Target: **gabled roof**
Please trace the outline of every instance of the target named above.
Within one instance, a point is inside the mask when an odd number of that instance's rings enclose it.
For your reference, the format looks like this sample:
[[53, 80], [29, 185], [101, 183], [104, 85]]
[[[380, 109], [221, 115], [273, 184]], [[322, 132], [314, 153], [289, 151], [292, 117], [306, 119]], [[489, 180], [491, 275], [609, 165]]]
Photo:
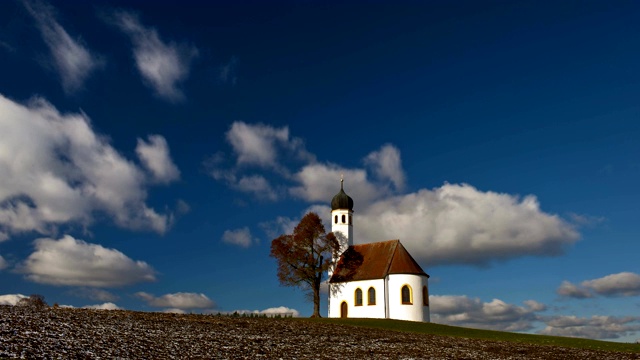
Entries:
[[390, 274], [411, 274], [428, 276], [398, 240], [391, 240], [387, 241], [364, 244], [350, 246], [341, 256], [329, 281], [331, 283], [376, 279], [381, 279]]

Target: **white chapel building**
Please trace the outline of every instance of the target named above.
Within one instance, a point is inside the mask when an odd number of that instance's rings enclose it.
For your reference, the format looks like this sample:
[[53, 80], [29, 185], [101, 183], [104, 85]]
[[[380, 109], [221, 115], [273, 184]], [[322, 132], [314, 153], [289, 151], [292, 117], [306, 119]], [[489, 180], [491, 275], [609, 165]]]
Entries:
[[342, 179], [341, 188], [331, 201], [332, 230], [340, 243], [339, 257], [333, 259], [333, 266], [329, 273], [328, 317], [371, 318], [384, 318], [425, 322], [430, 322], [428, 276], [398, 240], [353, 245], [353, 200], [344, 192]]

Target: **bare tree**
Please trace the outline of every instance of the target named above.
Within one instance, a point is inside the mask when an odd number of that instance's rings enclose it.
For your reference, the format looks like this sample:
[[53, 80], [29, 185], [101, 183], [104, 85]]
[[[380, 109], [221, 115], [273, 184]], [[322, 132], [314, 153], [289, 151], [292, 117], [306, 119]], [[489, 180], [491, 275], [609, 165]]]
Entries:
[[17, 303], [16, 305], [19, 306], [23, 306], [31, 308], [35, 310], [40, 310], [40, 309], [48, 307], [48, 305], [44, 299], [44, 296], [37, 294], [33, 294], [28, 297], [20, 299]]
[[319, 216], [312, 212], [305, 215], [294, 229], [293, 234], [282, 235], [272, 240], [270, 256], [276, 258], [278, 265], [277, 273], [281, 285], [299, 287], [313, 300], [314, 308], [312, 317], [320, 317], [320, 286], [324, 275], [331, 265], [331, 259], [338, 254], [339, 244], [333, 232], [327, 233]]

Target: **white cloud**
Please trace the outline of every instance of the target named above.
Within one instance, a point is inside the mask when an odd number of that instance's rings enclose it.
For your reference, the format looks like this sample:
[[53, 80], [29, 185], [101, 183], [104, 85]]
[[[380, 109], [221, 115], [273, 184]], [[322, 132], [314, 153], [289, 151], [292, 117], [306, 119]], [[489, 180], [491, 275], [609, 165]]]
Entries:
[[[464, 264], [486, 266], [496, 261], [525, 256], [550, 256], [562, 254], [566, 247], [580, 239], [575, 226], [556, 215], [543, 212], [536, 197], [531, 194], [522, 198], [516, 195], [479, 190], [468, 184], [446, 184], [433, 190], [423, 189], [411, 193], [392, 196], [395, 190], [404, 188], [405, 178], [399, 149], [389, 143], [365, 157], [364, 162], [377, 178], [372, 181], [366, 169], [346, 168], [333, 164], [316, 163], [314, 157], [301, 147], [293, 144], [302, 144], [302, 140], [292, 140], [287, 127], [277, 128], [263, 124], [252, 125], [236, 121], [227, 133], [227, 139], [232, 146], [236, 157], [236, 168], [225, 172], [219, 166], [226, 160], [219, 152], [209, 160], [212, 177], [227, 182], [231, 187], [239, 188], [237, 172], [242, 170], [242, 165], [253, 165], [273, 170], [295, 184], [289, 187], [289, 195], [306, 201], [327, 204], [339, 190], [339, 180], [343, 175], [345, 192], [354, 199], [355, 218], [354, 243], [365, 243], [399, 238], [416, 258], [431, 266], [441, 264]], [[307, 154], [307, 163], [294, 173], [283, 167], [279, 150], [281, 146]], [[259, 176], [243, 187], [243, 191], [258, 193], [259, 188], [268, 193], [271, 188], [263, 177]], [[269, 234], [275, 233], [293, 220], [280, 216], [275, 222], [261, 224]]]
[[223, 233], [222, 240], [225, 243], [242, 247], [247, 248], [253, 245], [258, 243], [258, 239], [253, 238], [250, 231], [248, 227], [238, 229], [234, 230], [227, 230]]
[[532, 323], [538, 320], [537, 312], [547, 309], [543, 304], [532, 300], [526, 301], [524, 307], [506, 303], [498, 299], [494, 299], [490, 302], [483, 302], [477, 298], [470, 298], [466, 296], [456, 296], [452, 295], [434, 296], [430, 296], [430, 305], [432, 322], [474, 328], [507, 331], [523, 331], [533, 329]]
[[67, 32], [57, 21], [54, 15], [54, 10], [51, 6], [44, 2], [23, 0], [24, 6], [35, 20], [43, 39], [47, 45], [50, 51], [56, 68], [61, 77], [63, 87], [66, 92], [72, 92], [81, 88], [84, 82], [95, 69], [102, 67], [103, 63], [101, 59], [94, 55], [81, 44], [79, 40], [74, 40]]
[[547, 319], [545, 328], [539, 332], [540, 334], [557, 336], [578, 337], [597, 339], [614, 339], [630, 335], [640, 329], [640, 317], [593, 316], [590, 318], [582, 318], [574, 316], [558, 316]]
[[581, 285], [592, 290], [597, 293], [604, 296], [631, 296], [640, 295], [640, 275], [629, 272], [620, 272], [622, 273], [608, 275], [604, 277], [596, 279], [584, 281]]
[[297, 156], [305, 157], [307, 153], [301, 140], [297, 138], [290, 139], [288, 127], [276, 128], [271, 126], [260, 124], [248, 124], [241, 121], [236, 121], [231, 126], [226, 135], [227, 140], [231, 145], [237, 157], [237, 165], [254, 165], [266, 168], [280, 168], [278, 149], [285, 149], [290, 151]]
[[163, 309], [162, 311], [163, 313], [178, 314], [184, 314], [188, 313], [184, 310], [175, 308], [169, 308], [167, 309]]
[[92, 300], [107, 302], [111, 302], [115, 301], [119, 299], [119, 297], [105, 290], [96, 288], [77, 288], [70, 291], [69, 292], [71, 295]]
[[152, 174], [155, 181], [162, 183], [168, 183], [180, 179], [180, 172], [170, 157], [168, 144], [163, 136], [157, 135], [148, 135], [148, 142], [146, 142], [142, 139], [138, 138], [137, 143], [136, 152], [142, 163]]
[[377, 202], [362, 211], [354, 220], [357, 225], [354, 229], [355, 242], [360, 243], [399, 238], [413, 256], [430, 266], [441, 264], [467, 264], [485, 266], [492, 261], [530, 255], [544, 256], [561, 254], [566, 246], [577, 241], [579, 236], [575, 229], [556, 215], [551, 215], [541, 211], [536, 197], [531, 195], [522, 198], [504, 193], [482, 192], [467, 184], [446, 184], [433, 190], [422, 189], [417, 192], [388, 198]]
[[198, 55], [198, 50], [194, 47], [186, 44], [166, 43], [161, 40], [155, 28], [143, 27], [136, 15], [125, 12], [115, 13], [115, 22], [118, 27], [129, 36], [133, 44], [133, 53], [137, 68], [145, 81], [152, 87], [159, 96], [171, 101], [181, 101], [185, 96], [179, 86], [189, 75], [191, 61]]
[[86, 305], [82, 307], [88, 309], [107, 310], [121, 310], [122, 308], [111, 302], [107, 302], [107, 303], [91, 305]]
[[0, 305], [9, 305], [13, 306], [17, 304], [21, 299], [28, 298], [28, 296], [20, 294], [9, 294], [5, 295], [0, 295]]
[[195, 309], [209, 309], [215, 307], [215, 303], [202, 293], [186, 293], [180, 292], [171, 294], [167, 294], [157, 297], [151, 294], [143, 292], [139, 292], [134, 295], [146, 302], [150, 306], [162, 308], [172, 308], [184, 310]]
[[4, 258], [0, 255], [0, 270], [2, 270], [6, 268], [7, 266], [8, 268], [8, 264]]
[[557, 290], [558, 294], [564, 297], [578, 298], [578, 299], [594, 297], [594, 293], [607, 297], [626, 296], [633, 296], [640, 295], [640, 275], [629, 272], [622, 272], [620, 273], [608, 275], [601, 278], [583, 281], [579, 286], [564, 280]]
[[559, 287], [556, 291], [560, 296], [564, 297], [568, 297], [581, 299], [593, 297], [593, 294], [587, 289], [578, 286], [568, 281], [563, 281]]
[[226, 314], [235, 314], [233, 313], [242, 314], [256, 314], [261, 315], [263, 314], [271, 317], [277, 315], [289, 317], [299, 317], [300, 313], [296, 309], [290, 308], [283, 306], [275, 307], [262, 310], [235, 310], [228, 312], [223, 312]]
[[402, 167], [400, 153], [399, 149], [391, 144], [386, 144], [379, 149], [381, 150], [370, 153], [365, 159], [365, 164], [372, 168], [374, 174], [384, 181], [390, 181], [394, 186], [396, 190], [402, 190], [405, 185], [405, 175]]
[[43, 284], [73, 286], [108, 287], [118, 287], [142, 282], [155, 281], [155, 271], [144, 261], [134, 261], [118, 250], [106, 248], [100, 245], [87, 243], [81, 240], [77, 240], [67, 234], [60, 240], [45, 238], [38, 239], [34, 242], [36, 251], [31, 254], [19, 268], [20, 272], [24, 273], [29, 280]]
[[249, 176], [242, 176], [237, 183], [233, 187], [238, 189], [243, 192], [248, 193], [254, 194], [256, 198], [262, 199], [273, 200], [271, 201], [277, 200], [278, 197], [276, 192], [269, 183], [263, 176], [257, 175], [253, 175]]
[[86, 226], [91, 224], [96, 213], [108, 214], [120, 226], [133, 229], [151, 229], [163, 234], [173, 220], [171, 216], [158, 213], [144, 204], [147, 196], [145, 187], [147, 180], [143, 171], [113, 148], [105, 137], [96, 134], [91, 127], [89, 118], [84, 114], [60, 114], [51, 104], [38, 97], [27, 106], [16, 103], [0, 95], [0, 235], [28, 231], [36, 231], [42, 234], [53, 234], [56, 226], [74, 222]]
[[348, 169], [342, 168], [336, 165], [314, 164], [304, 166], [298, 173], [293, 176], [300, 185], [290, 188], [290, 193], [294, 196], [310, 202], [320, 201], [324, 203], [330, 202], [334, 195], [338, 194], [341, 176], [345, 176], [344, 189], [346, 193], [354, 199], [354, 206], [358, 209], [364, 209], [375, 200], [389, 193], [388, 189], [376, 185], [368, 180], [366, 171], [361, 169]]

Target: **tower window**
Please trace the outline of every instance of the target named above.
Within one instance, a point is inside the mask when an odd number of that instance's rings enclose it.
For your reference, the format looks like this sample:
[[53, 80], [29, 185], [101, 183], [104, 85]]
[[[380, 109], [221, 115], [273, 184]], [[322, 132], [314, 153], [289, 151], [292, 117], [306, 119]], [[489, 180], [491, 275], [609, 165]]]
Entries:
[[346, 219], [345, 215], [342, 215], [342, 223], [346, 223]]
[[363, 297], [362, 290], [359, 288], [355, 290], [355, 306], [362, 306], [363, 302]]
[[352, 225], [352, 215], [349, 215], [349, 225]]
[[334, 221], [337, 225], [338, 221], [338, 215], [335, 215]]
[[376, 304], [375, 295], [375, 289], [372, 287], [371, 286], [368, 290], [368, 305], [374, 305]]
[[406, 304], [411, 305], [412, 303], [412, 293], [411, 289], [409, 285], [403, 285], [401, 289], [401, 296], [402, 304]]
[[427, 286], [423, 286], [422, 292], [423, 300], [423, 306], [429, 306], [429, 297], [428, 290]]

